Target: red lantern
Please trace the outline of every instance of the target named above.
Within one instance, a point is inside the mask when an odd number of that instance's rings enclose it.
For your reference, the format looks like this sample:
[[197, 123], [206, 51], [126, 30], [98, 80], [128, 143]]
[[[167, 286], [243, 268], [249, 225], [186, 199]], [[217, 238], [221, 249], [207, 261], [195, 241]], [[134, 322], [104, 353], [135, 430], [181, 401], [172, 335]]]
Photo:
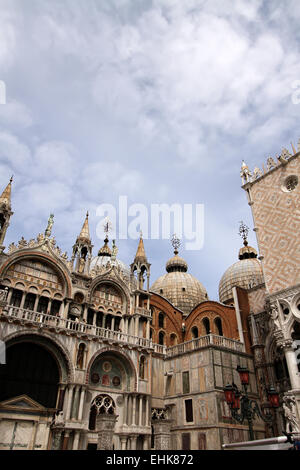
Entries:
[[233, 409], [238, 410], [240, 407], [240, 395], [237, 391], [236, 393], [235, 391], [234, 398], [232, 406]]
[[268, 391], [268, 398], [270, 403], [273, 408], [278, 408], [279, 406], [279, 395], [275, 389], [273, 388], [275, 387], [270, 387], [270, 388]]
[[242, 385], [248, 385], [249, 383], [249, 370], [246, 368], [245, 368], [238, 366], [237, 369], [238, 373], [239, 371], [240, 378]]
[[231, 405], [233, 403], [234, 399], [234, 394], [232, 385], [227, 385], [224, 389], [224, 391], [225, 399], [228, 405]]

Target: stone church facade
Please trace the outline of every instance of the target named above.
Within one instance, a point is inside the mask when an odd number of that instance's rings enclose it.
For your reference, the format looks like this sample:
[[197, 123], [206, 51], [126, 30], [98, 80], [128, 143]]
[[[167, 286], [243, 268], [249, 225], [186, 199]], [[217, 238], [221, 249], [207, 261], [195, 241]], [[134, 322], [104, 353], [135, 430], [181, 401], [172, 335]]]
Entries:
[[138, 449], [204, 450], [220, 449], [223, 444], [249, 440], [247, 422], [239, 423], [233, 419], [224, 397], [224, 387], [232, 382], [240, 384], [237, 366], [247, 367], [250, 373], [249, 396], [260, 403], [262, 410], [268, 407], [267, 388], [273, 384], [280, 394], [280, 408], [276, 411], [272, 425], [267, 427], [261, 419], [254, 420], [254, 434], [257, 439], [281, 434], [282, 429], [299, 433], [299, 415], [300, 386], [296, 344], [298, 339], [300, 318], [299, 259], [299, 152], [292, 155], [283, 151], [277, 162], [268, 160], [268, 169], [262, 172], [256, 168], [253, 175], [244, 163], [240, 174], [253, 214], [260, 255], [248, 243], [246, 237], [237, 262], [227, 269], [220, 282], [220, 301], [209, 300], [205, 288], [188, 270], [187, 262], [178, 254], [178, 240], [174, 240], [174, 255], [166, 262], [166, 273], [150, 284], [150, 263], [141, 237], [130, 268], [119, 259], [117, 245], [106, 237], [97, 255], [93, 257], [88, 214], [73, 247], [71, 259], [57, 247], [53, 232], [54, 215], [50, 215], [45, 231], [28, 241], [23, 239], [5, 249], [5, 236], [9, 224], [13, 223], [11, 201], [12, 180], [7, 186], [0, 197], [0, 339], [6, 346], [6, 364], [0, 364], [0, 449], [62, 450], [95, 449], [133, 450]]

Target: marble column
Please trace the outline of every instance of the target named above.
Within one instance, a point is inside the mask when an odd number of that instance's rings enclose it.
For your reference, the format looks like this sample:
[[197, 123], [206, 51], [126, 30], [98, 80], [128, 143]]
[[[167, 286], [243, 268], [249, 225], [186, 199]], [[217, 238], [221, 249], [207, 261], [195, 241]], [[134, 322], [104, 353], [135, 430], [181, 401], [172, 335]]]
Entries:
[[146, 339], [150, 339], [150, 321], [148, 318], [146, 326]]
[[121, 448], [121, 450], [126, 450], [127, 438], [127, 436], [120, 436]]
[[127, 418], [128, 402], [128, 395], [126, 394], [124, 395], [124, 399], [123, 416], [123, 424], [128, 424], [127, 422]]
[[132, 424], [135, 425], [136, 425], [136, 396], [134, 395], [132, 395]]
[[146, 406], [145, 421], [145, 426], [149, 426], [150, 425], [149, 420], [149, 396], [147, 396], [146, 399]]
[[137, 442], [137, 435], [132, 435], [130, 436], [131, 446], [131, 450], [136, 450]]
[[85, 387], [82, 386], [81, 391], [80, 402], [79, 406], [78, 419], [80, 421], [82, 421], [83, 413], [84, 402], [86, 390]]
[[9, 288], [9, 290], [7, 298], [7, 305], [10, 305], [11, 299], [13, 292], [13, 288]]
[[141, 428], [142, 424], [143, 410], [143, 396], [140, 396], [139, 399], [139, 425]]
[[72, 401], [73, 397], [73, 393], [74, 385], [69, 385], [68, 388], [68, 401], [66, 413], [66, 420], [67, 422], [70, 418], [71, 412]]
[[300, 381], [298, 368], [296, 356], [295, 351], [292, 345], [294, 340], [290, 339], [288, 340], [284, 340], [282, 344], [289, 372], [290, 380], [292, 389], [295, 390], [299, 390], [300, 388]]
[[73, 402], [71, 417], [72, 419], [77, 420], [78, 412], [79, 401], [79, 397], [80, 385], [76, 385], [75, 390]]
[[75, 434], [73, 444], [73, 450], [78, 450], [79, 441], [80, 435], [80, 431], [78, 430], [79, 431], [75, 431]]
[[20, 308], [24, 308], [24, 305], [26, 297], [26, 292], [23, 291], [22, 293], [22, 297], [20, 305]]

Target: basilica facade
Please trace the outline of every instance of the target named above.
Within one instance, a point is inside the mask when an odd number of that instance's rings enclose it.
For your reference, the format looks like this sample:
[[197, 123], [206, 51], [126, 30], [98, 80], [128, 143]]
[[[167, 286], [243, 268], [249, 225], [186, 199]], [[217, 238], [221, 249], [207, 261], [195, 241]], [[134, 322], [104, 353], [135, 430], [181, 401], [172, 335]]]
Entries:
[[109, 241], [108, 231], [102, 247], [94, 255], [87, 214], [74, 244], [71, 258], [60, 250], [53, 235], [54, 215], [50, 215], [46, 229], [27, 242], [24, 238], [5, 249], [5, 237], [9, 224], [13, 223], [11, 201], [12, 181], [5, 187], [0, 200], [0, 339], [5, 346], [5, 360], [0, 366], [0, 449], [56, 450], [101, 449], [130, 450], [140, 449], [200, 450], [221, 449], [222, 444], [249, 440], [248, 422], [239, 422], [234, 419], [224, 397], [224, 386], [233, 383], [239, 384], [238, 366], [249, 370], [249, 397], [258, 402], [263, 414], [268, 407], [267, 389], [273, 385], [280, 395], [280, 406], [268, 426], [259, 416], [253, 422], [254, 437], [258, 439], [281, 434], [282, 429], [295, 433], [299, 432], [300, 401], [300, 384], [297, 343], [300, 339], [299, 204], [299, 152], [283, 152], [277, 160], [269, 159], [267, 169], [250, 171], [244, 162], [241, 171], [243, 185], [253, 214], [260, 255], [248, 245], [246, 227], [242, 226], [243, 245], [238, 252], [238, 260], [224, 273], [219, 286], [219, 301], [209, 299], [204, 285], [190, 273], [187, 263], [178, 253], [179, 240], [173, 239], [174, 253], [166, 263], [166, 272], [151, 284], [150, 279], [151, 265], [141, 236], [131, 266], [126, 266], [119, 258], [115, 240]]

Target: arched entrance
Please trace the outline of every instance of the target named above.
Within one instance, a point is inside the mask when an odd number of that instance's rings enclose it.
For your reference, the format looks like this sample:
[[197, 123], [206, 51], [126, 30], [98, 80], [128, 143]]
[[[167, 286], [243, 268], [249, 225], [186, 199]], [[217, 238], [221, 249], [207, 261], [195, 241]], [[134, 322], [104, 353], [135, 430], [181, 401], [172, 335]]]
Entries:
[[15, 397], [22, 395], [26, 395], [47, 408], [56, 408], [59, 378], [60, 378], [58, 366], [55, 360], [48, 350], [38, 344], [29, 341], [25, 341], [8, 346], [6, 353], [6, 365], [0, 366], [0, 380], [1, 384], [0, 391], [0, 401]]

